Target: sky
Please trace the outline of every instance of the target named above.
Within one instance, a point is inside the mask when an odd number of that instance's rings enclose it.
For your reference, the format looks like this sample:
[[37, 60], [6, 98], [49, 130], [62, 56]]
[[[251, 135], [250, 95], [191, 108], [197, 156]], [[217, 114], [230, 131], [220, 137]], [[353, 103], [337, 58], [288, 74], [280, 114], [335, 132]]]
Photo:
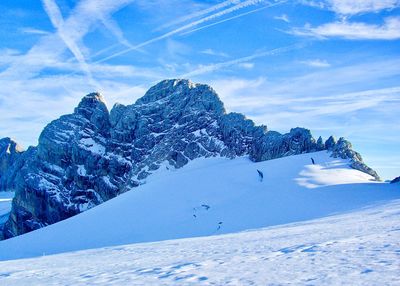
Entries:
[[400, 117], [398, 113], [400, 105], [400, 0], [298, 0], [286, 1], [238, 0], [224, 1], [168, 0], [2, 0], [0, 4], [0, 137], [12, 137], [24, 146], [35, 145], [42, 129], [51, 121], [71, 112], [85, 94], [94, 91], [102, 92], [110, 109], [115, 103], [132, 104], [153, 85], [166, 78], [187, 78], [195, 82], [209, 84], [216, 90], [228, 111], [241, 112], [258, 124], [265, 124], [269, 129], [284, 133], [297, 126], [309, 128], [315, 137], [342, 136], [351, 141], [355, 150], [360, 152], [367, 164], [378, 171], [383, 179], [391, 179], [400, 175]]

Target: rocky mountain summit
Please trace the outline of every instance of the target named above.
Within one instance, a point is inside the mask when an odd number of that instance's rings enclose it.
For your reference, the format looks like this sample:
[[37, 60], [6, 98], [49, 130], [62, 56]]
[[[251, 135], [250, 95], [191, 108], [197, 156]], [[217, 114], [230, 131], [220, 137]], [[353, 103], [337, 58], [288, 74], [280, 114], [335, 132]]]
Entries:
[[146, 182], [146, 178], [160, 168], [180, 168], [195, 158], [220, 156], [231, 158], [247, 155], [254, 161], [262, 161], [292, 155], [324, 150], [332, 151], [332, 156], [350, 160], [351, 167], [369, 174], [379, 181], [378, 174], [363, 163], [361, 156], [352, 149], [351, 143], [342, 138], [337, 141], [331, 136], [325, 143], [321, 138], [315, 140], [308, 129], [296, 128], [285, 134], [267, 130], [266, 126], [255, 126], [254, 122], [237, 113], [226, 113], [223, 104], [213, 89], [206, 85], [193, 83], [187, 80], [164, 80], [153, 87], [141, 98], [131, 105], [125, 106], [117, 103], [109, 113], [101, 95], [97, 93], [91, 93], [84, 97], [72, 114], [62, 116], [48, 125], [40, 136], [38, 145], [22, 153], [15, 143], [6, 138], [0, 141], [0, 190], [16, 191], [10, 216], [4, 227], [3, 236], [7, 238], [28, 232], [62, 220], [84, 211]]

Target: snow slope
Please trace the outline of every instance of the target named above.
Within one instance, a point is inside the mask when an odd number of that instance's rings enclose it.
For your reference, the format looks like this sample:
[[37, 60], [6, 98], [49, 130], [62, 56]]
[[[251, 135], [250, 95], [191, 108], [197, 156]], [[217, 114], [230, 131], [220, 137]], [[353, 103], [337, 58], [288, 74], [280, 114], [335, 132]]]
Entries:
[[[153, 241], [228, 233], [305, 220], [318, 218], [400, 198], [400, 192], [395, 185], [372, 182], [370, 176], [347, 167], [347, 162], [329, 157], [329, 153], [323, 152], [306, 154], [257, 163], [250, 162], [247, 157], [231, 160], [223, 158], [196, 159], [180, 170], [172, 170], [165, 165], [158, 173], [151, 176], [146, 184], [79, 215], [50, 226], [24, 235], [0, 242], [0, 260], [24, 258], [85, 249]], [[264, 175], [263, 181], [259, 180], [257, 169], [262, 171]], [[316, 165], [311, 165], [311, 157], [315, 159]]]
[[28, 259], [0, 262], [0, 285], [147, 285], [314, 285], [399, 285], [400, 245], [400, 229], [399, 225], [400, 199], [392, 202], [343, 215], [338, 215], [316, 220], [233, 234], [150, 243], [127, 245]]

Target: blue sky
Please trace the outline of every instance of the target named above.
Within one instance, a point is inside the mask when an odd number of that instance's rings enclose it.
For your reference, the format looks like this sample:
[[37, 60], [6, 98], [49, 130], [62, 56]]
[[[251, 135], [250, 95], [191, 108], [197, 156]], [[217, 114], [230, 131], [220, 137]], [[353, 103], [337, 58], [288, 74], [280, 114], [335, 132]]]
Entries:
[[70, 113], [84, 95], [95, 90], [102, 92], [110, 108], [116, 102], [131, 104], [154, 84], [165, 78], [188, 78], [195, 82], [210, 84], [218, 92], [228, 111], [242, 112], [259, 124], [266, 124], [270, 130], [286, 132], [292, 127], [301, 126], [311, 129], [315, 137], [345, 136], [363, 156], [365, 161], [387, 180], [400, 174], [400, 118], [398, 114], [400, 103], [400, 0], [336, 0], [316, 1], [308, 0], [280, 1], [242, 0], [220, 1], [170, 0], [48, 0], [36, 1], [6, 0], [0, 3], [0, 137], [11, 136], [25, 146], [36, 145], [40, 132], [47, 123], [63, 114]]

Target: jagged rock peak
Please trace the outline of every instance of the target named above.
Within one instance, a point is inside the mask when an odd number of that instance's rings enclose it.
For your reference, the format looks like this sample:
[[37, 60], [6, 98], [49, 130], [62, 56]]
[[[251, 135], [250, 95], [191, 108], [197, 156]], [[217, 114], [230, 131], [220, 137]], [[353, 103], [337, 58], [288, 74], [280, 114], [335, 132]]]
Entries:
[[332, 150], [332, 149], [336, 144], [336, 139], [332, 136], [331, 136], [326, 140], [325, 144], [325, 148], [328, 150]]
[[23, 147], [20, 145], [13, 139], [9, 137], [5, 137], [5, 138], [0, 139], [0, 153], [1, 153], [5, 152], [9, 154], [14, 153], [20, 153], [24, 151]]
[[214, 111], [221, 114], [225, 112], [222, 101], [219, 98], [216, 92], [209, 86], [205, 84], [198, 84], [186, 79], [170, 79], [168, 80], [164, 80], [149, 89], [144, 96], [136, 101], [135, 105], [139, 105], [153, 103], [162, 103], [161, 100], [169, 102], [176, 106], [181, 108], [184, 106], [185, 108], [196, 109], [196, 111]]
[[107, 130], [109, 127], [109, 112], [106, 105], [105, 101], [102, 95], [97, 92], [93, 92], [83, 97], [79, 105], [75, 108], [74, 113], [80, 115], [84, 117], [94, 124], [98, 130]]
[[94, 92], [88, 94], [82, 98], [81, 102], [79, 104], [75, 109], [75, 113], [81, 114], [85, 116], [86, 117], [90, 117], [96, 109], [97, 110], [98, 110], [108, 113], [108, 109], [107, 109], [105, 101], [103, 97], [100, 93], [96, 92]]
[[199, 84], [195, 84], [188, 80], [184, 79], [168, 79], [164, 80], [153, 86], [147, 91], [145, 95], [138, 100], [137, 103], [143, 104], [160, 100], [161, 99], [170, 96], [178, 91], [185, 89], [189, 89], [196, 88]]

